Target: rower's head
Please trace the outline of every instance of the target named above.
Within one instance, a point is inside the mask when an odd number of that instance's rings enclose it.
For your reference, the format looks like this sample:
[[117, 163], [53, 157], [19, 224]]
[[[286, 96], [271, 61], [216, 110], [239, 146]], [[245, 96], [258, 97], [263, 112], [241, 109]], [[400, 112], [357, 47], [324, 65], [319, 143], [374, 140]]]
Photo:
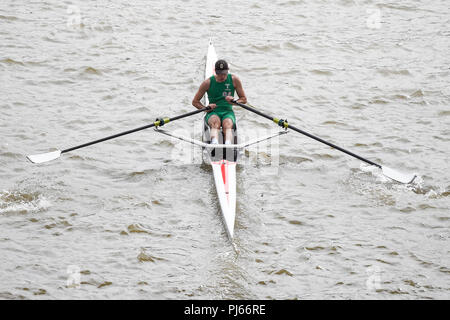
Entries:
[[215, 64], [215, 68], [216, 78], [218, 82], [222, 82], [226, 80], [228, 74], [229, 66], [228, 68], [228, 63], [224, 60], [218, 60]]

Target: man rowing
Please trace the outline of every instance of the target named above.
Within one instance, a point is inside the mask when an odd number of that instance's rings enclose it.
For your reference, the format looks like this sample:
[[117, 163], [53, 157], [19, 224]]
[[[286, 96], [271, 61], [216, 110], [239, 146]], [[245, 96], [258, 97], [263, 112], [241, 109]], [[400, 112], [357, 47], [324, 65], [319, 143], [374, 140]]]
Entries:
[[228, 73], [228, 63], [224, 60], [218, 60], [215, 64], [215, 74], [202, 83], [192, 101], [192, 105], [199, 109], [204, 108], [201, 100], [206, 92], [208, 95], [210, 111], [206, 115], [205, 120], [210, 127], [211, 144], [218, 144], [218, 135], [221, 126], [225, 135], [225, 144], [231, 144], [233, 136], [233, 127], [236, 122], [235, 115], [233, 111], [231, 102], [234, 98], [235, 90], [239, 97], [238, 102], [246, 104], [247, 100], [240, 80], [236, 75]]

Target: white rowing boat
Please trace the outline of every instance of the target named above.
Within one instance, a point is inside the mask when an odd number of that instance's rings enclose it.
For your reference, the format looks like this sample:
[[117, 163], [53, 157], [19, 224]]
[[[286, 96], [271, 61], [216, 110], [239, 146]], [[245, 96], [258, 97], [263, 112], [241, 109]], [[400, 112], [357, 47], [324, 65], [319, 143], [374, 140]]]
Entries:
[[[241, 143], [238, 142], [237, 125], [233, 129], [233, 144], [227, 145], [223, 144], [223, 134], [219, 134], [219, 144], [214, 145], [210, 144], [210, 129], [203, 117], [202, 122], [203, 132], [201, 141], [182, 136], [157, 128], [156, 131], [199, 146], [203, 148], [203, 160], [207, 163], [211, 165], [218, 198], [225, 227], [228, 235], [231, 240], [233, 239], [236, 213], [236, 167], [241, 154], [242, 149], [256, 143], [276, 137], [287, 132], [286, 130], [281, 130], [271, 135]], [[208, 46], [206, 58], [204, 77], [206, 79], [212, 76], [215, 72], [215, 63], [218, 59], [211, 39]], [[206, 107], [209, 103], [206, 93], [203, 103]]]
[[[226, 229], [231, 240], [233, 238], [235, 221], [236, 205], [236, 166], [240, 152], [237, 148], [230, 149], [217, 147], [215, 148], [203, 148], [204, 158], [212, 167], [216, 189], [220, 204], [222, 215]], [[209, 42], [205, 66], [205, 79], [210, 78], [215, 72], [215, 63], [218, 59], [211, 39]], [[203, 132], [202, 139], [204, 143], [210, 143], [210, 129], [203, 116]], [[233, 132], [234, 144], [237, 145], [238, 141], [237, 131], [235, 125]], [[206, 107], [209, 103], [207, 94], [204, 95], [204, 104]], [[219, 133], [219, 142], [223, 142], [223, 135]]]

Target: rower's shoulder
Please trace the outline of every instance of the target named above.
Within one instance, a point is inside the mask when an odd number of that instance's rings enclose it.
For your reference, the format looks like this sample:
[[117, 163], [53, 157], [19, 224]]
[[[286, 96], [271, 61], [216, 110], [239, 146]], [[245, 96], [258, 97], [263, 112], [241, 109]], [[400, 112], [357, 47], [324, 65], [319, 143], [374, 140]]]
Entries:
[[234, 85], [237, 84], [241, 83], [241, 81], [239, 77], [235, 74], [231, 74], [232, 80]]
[[205, 79], [202, 83], [201, 86], [201, 87], [206, 90], [208, 90], [210, 86], [211, 81], [210, 78]]
[[240, 78], [235, 74], [231, 74], [232, 79], [238, 81], [240, 81]]

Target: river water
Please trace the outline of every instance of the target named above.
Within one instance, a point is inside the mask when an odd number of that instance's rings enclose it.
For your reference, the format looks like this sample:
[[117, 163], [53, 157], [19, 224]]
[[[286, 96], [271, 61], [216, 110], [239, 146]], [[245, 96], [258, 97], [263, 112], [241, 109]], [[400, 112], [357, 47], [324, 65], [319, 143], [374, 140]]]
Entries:
[[[0, 298], [7, 299], [450, 299], [450, 164], [450, 41], [448, 1], [312, 1], [190, 1], [21, 1], [5, 0], [0, 2], [0, 255]], [[209, 37], [213, 40], [219, 57], [229, 60], [232, 72], [240, 76], [250, 104], [269, 114], [289, 119], [289, 123], [383, 165], [419, 175], [411, 185], [397, 184], [362, 162], [295, 132], [244, 152], [237, 174], [237, 213], [233, 248], [225, 232], [210, 167], [201, 163], [201, 151], [150, 129], [68, 153], [52, 162], [35, 166], [26, 160], [26, 155], [63, 149], [153, 122], [156, 117], [173, 116], [194, 110], [190, 103], [201, 81]], [[235, 108], [243, 139], [277, 130], [276, 125], [245, 110]], [[200, 114], [166, 125], [167, 130], [184, 132], [199, 139]]]

